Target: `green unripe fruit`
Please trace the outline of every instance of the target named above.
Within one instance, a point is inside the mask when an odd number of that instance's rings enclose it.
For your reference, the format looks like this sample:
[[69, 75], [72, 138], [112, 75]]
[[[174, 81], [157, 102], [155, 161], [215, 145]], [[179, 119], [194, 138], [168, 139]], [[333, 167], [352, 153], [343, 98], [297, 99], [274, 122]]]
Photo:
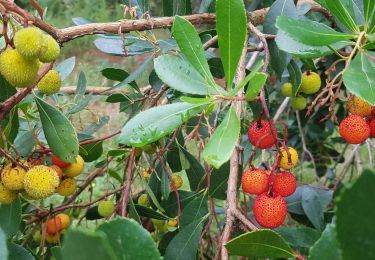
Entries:
[[47, 49], [47, 45], [44, 41], [43, 39], [43, 35], [42, 31], [37, 28], [33, 27], [27, 27], [16, 32], [15, 36], [14, 37], [14, 43], [17, 50], [24, 58], [29, 59], [36, 59]]
[[8, 48], [4, 52], [0, 54], [0, 72], [2, 75], [12, 86], [22, 88], [30, 87], [35, 81], [37, 77], [38, 73], [39, 64], [38, 60], [27, 60], [16, 50]]
[[61, 87], [62, 81], [61, 83], [61, 78], [57, 71], [55, 70], [50, 70], [39, 82], [37, 86], [40, 91], [45, 94], [50, 95], [55, 93], [59, 91]]
[[314, 94], [319, 91], [319, 90], [321, 86], [321, 80], [320, 75], [314, 72], [306, 71], [308, 72], [304, 72], [302, 76], [302, 82], [299, 91], [300, 92], [307, 94]]
[[295, 97], [291, 99], [291, 105], [294, 110], [301, 110], [305, 109], [307, 105], [307, 101], [306, 98], [302, 97]]
[[115, 205], [112, 201], [102, 201], [98, 203], [98, 212], [100, 216], [104, 217], [108, 217], [113, 213]]
[[55, 60], [59, 57], [60, 53], [60, 47], [56, 40], [51, 36], [49, 35], [44, 35], [43, 38], [43, 40], [47, 47], [45, 52], [44, 52], [39, 56], [39, 60], [42, 62], [46, 63], [51, 62]]
[[287, 83], [283, 84], [283, 85], [281, 89], [281, 94], [286, 97], [292, 97], [293, 95], [293, 85], [290, 83]]
[[143, 194], [139, 196], [137, 203], [142, 206], [147, 207], [151, 206], [150, 205], [149, 198], [148, 200], [148, 196], [147, 194]]

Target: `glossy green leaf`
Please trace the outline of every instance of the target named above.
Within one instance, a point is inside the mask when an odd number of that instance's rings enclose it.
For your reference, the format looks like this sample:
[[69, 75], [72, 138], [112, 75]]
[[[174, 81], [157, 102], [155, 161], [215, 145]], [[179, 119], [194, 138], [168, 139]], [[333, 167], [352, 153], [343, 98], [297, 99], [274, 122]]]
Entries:
[[352, 186], [344, 190], [340, 195], [337, 204], [337, 209], [336, 214], [337, 218], [336, 223], [337, 237], [342, 249], [343, 259], [375, 259], [375, 253], [373, 245], [375, 244], [375, 239], [374, 235], [375, 231], [374, 221], [375, 217], [375, 210], [371, 198], [375, 198], [375, 173], [369, 170], [365, 170]]
[[172, 88], [184, 93], [203, 95], [205, 95], [217, 93], [213, 87], [207, 84], [207, 82], [203, 76], [198, 73], [196, 69], [181, 57], [166, 54], [161, 56], [154, 60], [154, 64], [155, 70], [159, 78], [166, 84]]
[[163, 6], [164, 16], [169, 16], [180, 15], [191, 14], [192, 11], [191, 0], [163, 0]]
[[323, 230], [324, 226], [324, 222], [323, 207], [318, 194], [316, 193], [314, 189], [310, 188], [307, 188], [303, 190], [302, 195], [302, 206], [306, 215], [316, 229], [321, 230]]
[[125, 49], [126, 47], [126, 52], [127, 56], [131, 56], [144, 54], [153, 51], [153, 45], [149, 42], [130, 35], [125, 35], [125, 46], [124, 45], [124, 40], [119, 37], [121, 36], [102, 36], [98, 38], [94, 41], [95, 46], [102, 52], [112, 55], [119, 56], [125, 56]]
[[365, 21], [367, 25], [368, 29], [369, 32], [372, 33], [375, 31], [375, 4], [373, 0], [363, 0], [364, 11]]
[[216, 199], [225, 200], [226, 198], [227, 185], [230, 171], [230, 163], [228, 162], [224, 164], [218, 169], [213, 169], [210, 179], [209, 195], [214, 198]]
[[8, 254], [7, 241], [7, 237], [3, 230], [0, 227], [0, 259], [8, 259]]
[[251, 232], [241, 235], [235, 238], [230, 241], [225, 245], [231, 255], [244, 256], [254, 258], [290, 258], [294, 257], [294, 255], [291, 248], [281, 236], [274, 231], [265, 229]]
[[164, 220], [168, 220], [170, 218], [150, 208], [146, 207], [136, 204], [135, 203], [135, 208], [137, 212], [140, 216], [156, 219]]
[[205, 171], [203, 167], [199, 161], [191, 154], [186, 150], [182, 148], [182, 151], [186, 159], [189, 163], [189, 168], [185, 169], [188, 178], [190, 187], [192, 191], [200, 190], [204, 188], [206, 183], [204, 181]]
[[9, 238], [12, 237], [18, 232], [21, 221], [21, 213], [22, 215], [21, 204], [20, 199], [17, 199], [16, 201], [11, 204], [0, 204], [0, 228]]
[[284, 16], [278, 16], [276, 24], [277, 28], [282, 31], [291, 38], [301, 43], [313, 46], [324, 46], [332, 44], [343, 40], [347, 40], [351, 39], [355, 37], [355, 35], [338, 32], [327, 26], [321, 23], [309, 20], [305, 20], [295, 19]]
[[315, 244], [311, 247], [309, 254], [309, 259], [312, 260], [342, 260], [341, 253], [337, 239], [336, 228], [334, 224], [328, 224], [326, 227], [319, 240], [317, 240]]
[[233, 0], [229, 1], [225, 0], [216, 0], [216, 12], [218, 41], [222, 63], [223, 63], [225, 72], [227, 85], [230, 87], [233, 81], [242, 52], [245, 42], [247, 31], [247, 20], [244, 2], [241, 0]]
[[214, 132], [207, 144], [202, 153], [204, 160], [213, 166], [218, 169], [222, 165], [229, 159], [234, 150], [239, 137], [240, 131], [240, 122], [234, 109], [231, 107], [227, 113], [224, 119]]
[[361, 52], [357, 54], [357, 55], [351, 63], [348, 69], [344, 73], [343, 77], [345, 85], [353, 94], [360, 97], [372, 105], [375, 105], [375, 52]]
[[2, 102], [4, 101], [15, 94], [17, 92], [16, 88], [12, 86], [6, 81], [2, 75], [0, 75], [0, 102]]
[[[176, 217], [178, 212], [178, 206], [176, 194], [175, 192], [172, 192], [168, 198], [169, 199], [161, 201], [161, 206], [165, 209], [165, 213], [170, 217]], [[191, 201], [200, 196], [202, 192], [192, 192], [181, 190], [179, 190], [179, 193], [181, 210], [183, 210], [190, 202]]]
[[204, 218], [209, 213], [208, 208], [208, 199], [207, 192], [205, 192], [187, 204], [181, 214], [180, 227], [182, 230], [187, 227], [187, 226], [193, 222], [198, 222]]
[[309, 248], [314, 245], [314, 244], [320, 237], [320, 233], [316, 230], [312, 228], [304, 227], [282, 227], [275, 230], [277, 232], [292, 246], [295, 247], [304, 247]]
[[141, 226], [133, 220], [127, 219], [116, 219], [109, 222], [100, 225], [98, 229], [106, 234], [109, 243], [116, 255], [116, 259], [161, 259], [159, 252], [157, 249], [156, 245], [149, 232], [148, 232]]
[[264, 64], [264, 60], [260, 60], [255, 66], [251, 68], [251, 72], [234, 88], [229, 92], [229, 95], [234, 96], [236, 96], [240, 90], [241, 90], [253, 79], [256, 74], [261, 68]]
[[[277, 17], [282, 16], [287, 16], [296, 19], [298, 16], [296, 7], [293, 0], [276, 0], [271, 6], [266, 16], [265, 21], [263, 27], [264, 33], [277, 35], [277, 29], [275, 25]], [[270, 63], [273, 69], [276, 73], [279, 79], [281, 79], [283, 73], [290, 59], [290, 55], [283, 51], [279, 49], [279, 48], [274, 40], [268, 42], [270, 53], [271, 54], [270, 59]]]
[[108, 238], [104, 232], [95, 232], [86, 230], [74, 229], [69, 229], [67, 233], [63, 242], [61, 252], [64, 260], [76, 260], [79, 251], [79, 258], [82, 259], [101, 260], [99, 259], [117, 260], [116, 255], [113, 250], [108, 240]]
[[290, 82], [292, 83], [293, 89], [292, 87], [292, 92], [293, 96], [296, 96], [298, 92], [302, 82], [302, 73], [300, 68], [297, 63], [293, 60], [291, 60], [287, 67], [288, 69]]
[[128, 121], [123, 128], [119, 139], [120, 143], [140, 147], [152, 143], [169, 134], [190, 118], [201, 112], [208, 104], [190, 104], [181, 102], [157, 107], [144, 111], [140, 113]]
[[328, 8], [335, 17], [350, 30], [354, 32], [356, 31], [356, 24], [354, 12], [352, 2], [351, 0], [325, 0], [325, 2]]
[[[35, 258], [30, 252], [23, 247], [17, 244], [10, 242], [9, 244], [8, 242], [8, 247], [9, 255], [8, 260], [34, 260]], [[4, 259], [2, 258], [1, 257], [1, 252], [0, 254], [0, 259]]]
[[77, 136], [74, 128], [70, 122], [63, 113], [41, 99], [35, 96], [35, 101], [37, 105], [43, 129], [47, 142], [51, 149], [53, 153], [61, 159], [67, 162], [75, 162], [76, 156], [78, 155], [79, 147]]
[[267, 75], [264, 73], [260, 72], [256, 72], [253, 77], [249, 82], [248, 87], [246, 92], [245, 97], [249, 99], [253, 99], [257, 97], [264, 86], [267, 80]]
[[103, 151], [103, 141], [98, 141], [100, 142], [89, 143], [91, 144], [82, 145], [80, 148], [79, 153], [83, 158], [85, 162], [91, 162], [97, 160], [102, 155]]
[[213, 87], [217, 86], [211, 74], [205, 54], [201, 41], [197, 32], [192, 24], [188, 21], [180, 16], [176, 16], [172, 27], [173, 35], [176, 41], [182, 52], [190, 63], [203, 77], [207, 83]]
[[170, 147], [167, 152], [167, 159], [168, 165], [170, 168], [172, 172], [179, 172], [183, 170], [181, 159], [180, 150], [178, 144], [175, 142], [173, 142], [173, 143]]

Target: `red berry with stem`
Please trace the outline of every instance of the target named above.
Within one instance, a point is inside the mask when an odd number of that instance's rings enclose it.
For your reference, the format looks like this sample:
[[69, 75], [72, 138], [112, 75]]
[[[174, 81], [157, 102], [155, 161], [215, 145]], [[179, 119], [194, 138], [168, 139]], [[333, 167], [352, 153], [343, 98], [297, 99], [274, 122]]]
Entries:
[[254, 146], [261, 149], [266, 149], [272, 147], [275, 143], [276, 141], [272, 133], [272, 131], [275, 135], [277, 130], [275, 126], [271, 126], [269, 122], [265, 120], [261, 119], [261, 120], [254, 121], [249, 127], [248, 132], [248, 136], [249, 140], [253, 146]]

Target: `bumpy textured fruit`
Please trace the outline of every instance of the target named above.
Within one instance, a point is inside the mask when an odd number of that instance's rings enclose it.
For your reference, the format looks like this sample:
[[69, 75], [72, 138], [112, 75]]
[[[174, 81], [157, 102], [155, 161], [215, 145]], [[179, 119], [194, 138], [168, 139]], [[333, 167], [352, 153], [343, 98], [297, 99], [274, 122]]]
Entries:
[[73, 195], [77, 188], [77, 184], [75, 179], [71, 178], [67, 178], [63, 180], [62, 180], [56, 190], [57, 193], [62, 196], [68, 196]]
[[275, 143], [275, 139], [272, 134], [272, 131], [276, 133], [276, 129], [273, 125], [272, 128], [271, 132], [271, 127], [269, 122], [262, 119], [260, 121], [258, 120], [253, 122], [249, 127], [248, 132], [248, 136], [249, 140], [253, 146], [254, 146], [261, 149], [266, 149], [272, 147]]
[[112, 201], [102, 201], [98, 203], [98, 212], [100, 216], [104, 217], [108, 217], [113, 213], [115, 205], [114, 204]]
[[268, 171], [260, 169], [256, 169], [252, 170], [249, 169], [245, 171], [244, 170], [241, 181], [242, 185], [242, 190], [247, 193], [250, 194], [260, 194], [265, 192], [268, 191], [269, 185], [269, 177], [270, 171]]
[[137, 203], [140, 205], [145, 207], [149, 207], [150, 205], [149, 198], [148, 200], [148, 195], [146, 194], [141, 194], [138, 199]]
[[291, 99], [291, 105], [294, 110], [302, 110], [306, 108], [307, 104], [307, 99], [304, 97], [298, 96], [300, 97], [295, 97]]
[[15, 36], [14, 37], [14, 43], [16, 48], [21, 55], [28, 59], [37, 59], [42, 53], [46, 51], [48, 45], [44, 42], [43, 38], [43, 33], [38, 28], [32, 27], [27, 27], [16, 32]]
[[177, 190], [182, 187], [183, 183], [183, 181], [181, 177], [177, 175], [173, 175], [175, 176], [172, 176], [172, 182], [174, 183], [174, 187], [171, 182], [170, 186], [170, 190], [172, 191], [175, 191], [176, 188]]
[[51, 157], [52, 163], [62, 168], [65, 167], [69, 166], [72, 163], [66, 162], [58, 158], [57, 156], [53, 155]]
[[46, 50], [39, 56], [39, 60], [44, 63], [52, 62], [58, 58], [60, 54], [60, 47], [59, 45], [53, 37], [49, 35], [43, 35], [43, 41], [46, 46]]
[[37, 86], [38, 89], [43, 93], [49, 95], [56, 93], [60, 90], [62, 82], [61, 83], [61, 78], [59, 74], [56, 70], [50, 70], [39, 82]]
[[347, 105], [348, 111], [352, 114], [362, 116], [362, 117], [371, 116], [372, 112], [372, 106], [368, 103], [360, 98], [355, 96], [350, 96], [350, 99], [349, 97]]
[[294, 167], [298, 162], [298, 155], [297, 151], [293, 148], [292, 147], [288, 147], [288, 150], [291, 158], [290, 163], [288, 159], [288, 154], [286, 150], [283, 148], [280, 149], [279, 156], [279, 167], [283, 168], [284, 169], [290, 169]]
[[273, 184], [273, 192], [275, 192], [280, 195], [280, 196], [285, 197], [292, 195], [295, 191], [297, 187], [297, 182], [295, 177], [292, 173], [288, 172], [281, 172], [275, 176]]
[[79, 155], [77, 155], [75, 163], [72, 163], [68, 166], [63, 169], [64, 175], [64, 176], [72, 178], [77, 176], [81, 174], [84, 168], [84, 162], [83, 158]]
[[284, 83], [282, 86], [281, 90], [281, 94], [286, 97], [292, 97], [293, 95], [293, 86], [292, 84], [288, 82], [289, 83]]
[[298, 92], [302, 92], [306, 94], [314, 94], [319, 91], [319, 90], [321, 86], [321, 80], [320, 75], [314, 72], [307, 71], [309, 72], [303, 72], [301, 86]]
[[177, 227], [178, 223], [176, 219], [169, 219], [167, 223], [168, 226], [171, 227]]
[[266, 228], [275, 228], [283, 224], [285, 220], [287, 213], [287, 206], [284, 198], [277, 194], [273, 194], [273, 196], [269, 196], [266, 192], [262, 194], [257, 196], [254, 203], [253, 213], [256, 220], [260, 225]]
[[47, 166], [42, 165], [38, 165], [31, 168], [26, 173], [24, 179], [24, 189], [29, 195], [35, 199], [42, 199], [46, 198], [54, 193], [59, 184], [60, 180], [55, 170]]
[[60, 234], [58, 233], [54, 235], [52, 235], [46, 234], [45, 237], [45, 241], [46, 241], [51, 244], [58, 244], [60, 240]]
[[50, 167], [55, 170], [58, 175], [60, 179], [60, 181], [63, 177], [63, 172], [61, 168], [59, 166], [55, 165], [51, 165]]
[[149, 168], [145, 170], [144, 170], [142, 174], [144, 179], [145, 179], [146, 182], [148, 182], [151, 176], [152, 172], [153, 171]]
[[362, 116], [354, 115], [350, 115], [347, 117], [340, 123], [339, 128], [339, 132], [341, 136], [347, 143], [352, 144], [360, 144], [364, 142], [370, 135], [370, 127], [366, 121], [366, 120], [361, 117]]
[[370, 128], [370, 136], [371, 138], [375, 138], [375, 117], [371, 118], [369, 122], [368, 123], [368, 124]]
[[61, 222], [61, 229], [67, 229], [69, 227], [70, 223], [70, 218], [67, 214], [63, 213], [59, 213], [61, 214], [56, 215], [56, 218], [59, 218]]
[[60, 218], [54, 217], [50, 219], [46, 222], [46, 231], [48, 235], [52, 236], [58, 233], [62, 230], [62, 223]]
[[12, 86], [22, 88], [28, 87], [32, 85], [36, 79], [38, 74], [38, 60], [27, 60], [15, 50], [8, 48], [0, 55], [0, 72], [2, 75]]
[[0, 204], [9, 204], [13, 203], [16, 199], [17, 197], [17, 193], [13, 191], [9, 190], [1, 183], [0, 184]]
[[6, 188], [10, 190], [17, 191], [22, 190], [24, 186], [23, 184], [23, 180], [26, 173], [26, 171], [21, 167], [17, 165], [13, 166], [12, 164], [9, 164], [2, 170], [1, 175], [1, 180], [3, 184]]
[[41, 240], [41, 234], [40, 230], [39, 230], [35, 232], [33, 236], [33, 238], [34, 242], [39, 243]]

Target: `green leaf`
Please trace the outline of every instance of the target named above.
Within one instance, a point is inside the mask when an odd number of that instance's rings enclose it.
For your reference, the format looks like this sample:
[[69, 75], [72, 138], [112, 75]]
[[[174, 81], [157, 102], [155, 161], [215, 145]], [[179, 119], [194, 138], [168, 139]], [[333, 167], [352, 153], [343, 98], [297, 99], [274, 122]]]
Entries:
[[190, 63], [204, 78], [207, 83], [213, 87], [217, 86], [211, 74], [202, 44], [198, 34], [193, 25], [188, 21], [180, 16], [176, 16], [173, 25], [172, 31], [175, 39], [182, 52]]
[[112, 260], [117, 260], [116, 256], [108, 240], [108, 238], [104, 232], [95, 232], [86, 230], [74, 229], [69, 229], [64, 239], [61, 251], [64, 260], [76, 260], [78, 255], [80, 259], [95, 260], [105, 259]]
[[216, 12], [218, 41], [221, 59], [223, 64], [226, 77], [227, 85], [229, 88], [232, 84], [242, 52], [247, 34], [247, 20], [244, 2], [241, 0], [216, 0]]
[[146, 207], [136, 204], [135, 203], [135, 208], [137, 212], [140, 216], [156, 219], [164, 220], [168, 220], [170, 218], [150, 208]]
[[[6, 118], [0, 121], [0, 128], [1, 126], [3, 136], [5, 137], [8, 142], [13, 143], [18, 134], [19, 126], [18, 108], [16, 105], [9, 113]], [[4, 148], [6, 146], [2, 137], [0, 140], [0, 146]]]
[[[213, 169], [210, 180], [209, 195], [214, 198], [217, 199], [222, 200], [226, 200], [227, 185], [230, 171], [230, 163], [229, 161], [224, 164], [218, 169]], [[238, 178], [241, 179], [242, 167], [242, 165], [238, 165], [240, 166], [238, 172]], [[238, 182], [238, 187], [236, 188], [239, 188], [240, 184], [240, 182]]]
[[[21, 246], [17, 244], [10, 242], [9, 244], [8, 242], [8, 247], [9, 255], [8, 260], [34, 260], [35, 258], [30, 252]], [[4, 259], [2, 258], [1, 257], [1, 253], [0, 254], [0, 259]], [[1, 252], [1, 249], [0, 251]]]
[[279, 16], [277, 19], [276, 25], [278, 29], [284, 31], [286, 35], [299, 42], [312, 46], [324, 46], [328, 45], [344, 40], [348, 40], [354, 38], [356, 35], [340, 33], [325, 25], [314, 21], [308, 20], [293, 19], [285, 16]]
[[56, 66], [56, 70], [59, 74], [61, 78], [62, 81], [64, 81], [72, 72], [75, 66], [75, 57], [71, 57], [63, 61]]
[[[298, 18], [297, 10], [293, 0], [276, 0], [272, 5], [267, 13], [263, 27], [264, 33], [277, 35], [277, 29], [275, 25], [277, 17], [282, 16], [287, 16], [293, 18]], [[279, 79], [281, 79], [283, 73], [290, 59], [290, 55], [279, 49], [279, 48], [274, 40], [268, 42], [270, 53], [270, 62], [273, 69], [276, 73]]]
[[67, 162], [74, 162], [78, 154], [79, 148], [78, 140], [77, 135], [74, 128], [70, 122], [63, 113], [58, 110], [41, 99], [35, 96], [35, 100], [38, 108], [43, 129], [47, 142], [51, 149], [53, 154], [57, 156], [61, 159]]
[[85, 72], [80, 72], [77, 85], [76, 94], [77, 95], [84, 95], [86, 91], [87, 81], [86, 77], [84, 73]]
[[291, 60], [287, 67], [288, 68], [290, 81], [293, 87], [292, 92], [293, 96], [296, 96], [301, 85], [302, 81], [302, 73], [300, 68], [294, 60]]
[[[329, 55], [329, 54], [333, 53], [333, 50], [327, 47], [323, 46], [314, 46], [303, 44], [293, 39], [287, 35], [284, 31], [280, 30], [277, 34], [275, 39], [278, 47], [282, 50], [286, 52], [302, 58], [316, 58]], [[349, 42], [340, 42], [334, 44], [330, 47], [334, 49], [334, 50], [338, 50], [350, 44]]]
[[291, 246], [296, 247], [303, 247], [310, 248], [320, 237], [320, 233], [316, 230], [312, 228], [304, 227], [283, 227], [276, 230]]
[[254, 258], [290, 258], [294, 256], [290, 247], [282, 237], [274, 231], [265, 229], [251, 232], [241, 235], [235, 238], [230, 241], [225, 245], [231, 255], [244, 256]]
[[133, 259], [138, 260], [145, 259], [161, 259], [160, 255], [157, 249], [156, 245], [149, 232], [148, 232], [141, 226], [133, 220], [127, 219], [116, 219], [109, 222], [103, 224], [99, 226], [98, 230], [103, 231], [107, 236], [108, 241], [116, 255], [117, 259]]
[[264, 86], [267, 80], [267, 75], [264, 73], [260, 72], [256, 72], [254, 75], [254, 76], [249, 82], [249, 84], [246, 92], [245, 97], [249, 99], [253, 99], [257, 97]]
[[373, 0], [363, 0], [364, 10], [365, 21], [368, 27], [368, 31], [369, 33], [373, 33], [375, 30], [375, 4]]
[[200, 221], [209, 213], [208, 208], [208, 199], [207, 192], [205, 192], [187, 204], [183, 211], [181, 212], [181, 216], [180, 227], [182, 230], [186, 227], [191, 223], [194, 222], [198, 222]]
[[[173, 217], [177, 216], [178, 210], [178, 206], [176, 194], [174, 191], [173, 193], [171, 193], [167, 200], [163, 200], [161, 203], [162, 207], [164, 208], [166, 213], [169, 217]], [[201, 192], [192, 192], [181, 190], [180, 189], [179, 193], [181, 209], [182, 210], [184, 209], [186, 205], [187, 205], [193, 200], [197, 197], [198, 197], [203, 193]]]
[[92, 143], [84, 145], [81, 146], [79, 154], [82, 156], [85, 162], [91, 162], [97, 160], [102, 155], [103, 151], [103, 141], [99, 141], [99, 142]]
[[[328, 8], [335, 17], [350, 30], [355, 33], [357, 25], [355, 21], [355, 17], [353, 7], [351, 1], [343, 0], [325, 0], [326, 4]], [[346, 4], [342, 3], [345, 2]]]
[[0, 227], [0, 259], [8, 259], [8, 252], [7, 243], [7, 239], [6, 235], [2, 229]]
[[191, 0], [163, 0], [163, 6], [164, 16], [182, 15], [189, 14], [192, 12]]
[[157, 107], [144, 111], [140, 113], [128, 121], [123, 128], [119, 139], [120, 143], [140, 147], [152, 143], [169, 134], [190, 118], [201, 112], [207, 105], [207, 103], [199, 104], [198, 105], [180, 102]]
[[4, 101], [15, 94], [17, 92], [16, 88], [12, 86], [6, 81], [2, 75], [0, 75], [0, 102], [2, 102]]
[[180, 57], [166, 54], [161, 56], [154, 60], [155, 71], [160, 79], [166, 84], [172, 88], [184, 93], [203, 95], [214, 94], [218, 94], [212, 86], [208, 85], [204, 77], [199, 74], [196, 69], [182, 58]]
[[194, 191], [203, 189], [205, 186], [204, 178], [205, 174], [205, 171], [203, 167], [199, 161], [185, 149], [181, 149], [185, 157], [189, 163], [189, 168], [185, 170], [188, 178], [191, 190]]
[[251, 72], [234, 88], [229, 92], [229, 95], [232, 96], [236, 96], [238, 92], [244, 88], [248, 83], [250, 81], [254, 78], [255, 75], [260, 69], [264, 64], [264, 62], [265, 61], [261, 60], [253, 67], [252, 68]]
[[371, 198], [375, 198], [375, 173], [369, 170], [365, 170], [352, 186], [344, 190], [340, 195], [339, 200], [337, 203], [337, 209], [336, 213], [337, 219], [336, 223], [337, 237], [342, 250], [343, 259], [375, 259], [375, 252], [372, 247], [375, 243], [375, 239], [374, 235], [375, 231], [374, 221], [375, 217], [375, 210]]
[[312, 247], [310, 250], [309, 255], [309, 259], [312, 260], [340, 260], [342, 259], [341, 254], [339, 247], [338, 240], [337, 242], [336, 228], [334, 224], [328, 224], [325, 229], [320, 238]]
[[375, 52], [359, 52], [352, 62], [349, 67], [344, 73], [343, 77], [345, 85], [354, 95], [358, 96], [366, 101], [372, 105], [375, 105]]
[[302, 191], [302, 206], [304, 211], [309, 219], [316, 229], [321, 230], [323, 230], [324, 226], [324, 220], [323, 207], [320, 201], [319, 195], [316, 193], [314, 189], [310, 188], [307, 188]]
[[22, 215], [21, 204], [20, 199], [17, 199], [16, 201], [11, 204], [6, 205], [4, 204], [0, 204], [0, 228], [9, 238], [14, 236], [18, 232], [21, 221], [21, 213]]
[[[170, 147], [167, 152], [167, 159], [168, 165], [173, 173], [175, 172], [179, 172], [183, 170], [182, 163], [181, 164], [180, 150], [178, 144], [175, 142], [173, 142], [173, 143]], [[181, 134], [181, 131], [180, 132]]]
[[198, 220], [189, 224], [174, 237], [169, 244], [166, 250], [164, 257], [165, 260], [174, 260], [191, 259], [195, 259], [199, 243], [200, 235], [202, 231], [202, 224], [205, 219], [206, 218], [202, 218]]
[[[227, 113], [223, 121], [217, 128], [214, 133], [211, 137], [203, 151], [202, 155], [206, 162], [218, 169], [222, 165], [229, 159], [234, 150], [239, 137], [240, 131], [240, 122], [234, 109], [231, 107]], [[230, 129], [230, 131], [227, 130]]]

